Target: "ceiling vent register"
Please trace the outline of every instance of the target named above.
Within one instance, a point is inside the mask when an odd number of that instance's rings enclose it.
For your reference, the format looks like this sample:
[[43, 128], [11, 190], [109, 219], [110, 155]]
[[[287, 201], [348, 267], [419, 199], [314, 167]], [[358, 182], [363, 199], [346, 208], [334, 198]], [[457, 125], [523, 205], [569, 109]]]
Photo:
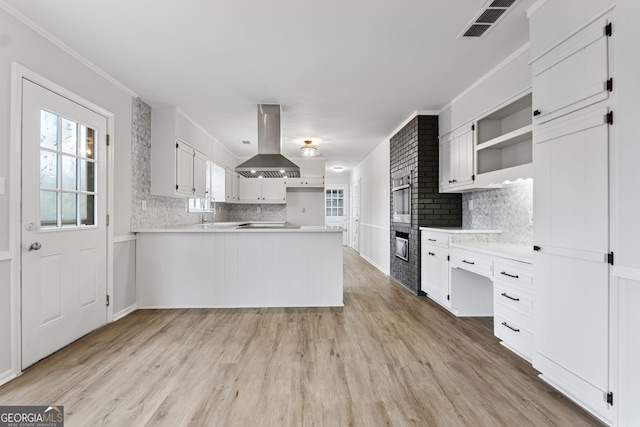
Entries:
[[501, 20], [517, 1], [518, 0], [489, 0], [480, 10], [457, 38], [481, 38], [496, 24]]

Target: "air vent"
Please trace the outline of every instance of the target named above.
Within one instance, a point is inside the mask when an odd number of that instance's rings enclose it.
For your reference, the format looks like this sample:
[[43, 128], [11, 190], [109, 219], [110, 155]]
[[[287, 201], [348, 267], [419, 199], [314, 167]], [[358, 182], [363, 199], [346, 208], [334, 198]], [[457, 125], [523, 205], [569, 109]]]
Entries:
[[488, 0], [485, 4], [460, 34], [457, 38], [481, 38], [497, 23], [501, 20], [515, 3], [518, 0]]

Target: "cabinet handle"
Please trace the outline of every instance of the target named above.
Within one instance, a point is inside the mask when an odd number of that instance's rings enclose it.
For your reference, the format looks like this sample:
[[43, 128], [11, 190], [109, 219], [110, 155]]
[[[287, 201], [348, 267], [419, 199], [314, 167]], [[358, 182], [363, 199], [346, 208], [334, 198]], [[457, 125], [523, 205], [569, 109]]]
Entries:
[[436, 242], [436, 239], [433, 239], [429, 238], [428, 241], [435, 242]]
[[503, 272], [499, 273], [502, 275], [506, 275], [505, 276], [517, 279], [520, 277], [518, 275], [514, 275], [507, 273], [503, 271]]
[[513, 297], [509, 295], [506, 293], [502, 293], [501, 296], [505, 297], [514, 301], [520, 301], [520, 299], [515, 297]]
[[510, 329], [515, 332], [520, 332], [520, 329], [514, 327], [510, 325], [506, 322], [502, 322], [501, 324], [506, 327]]
[[468, 261], [466, 260], [462, 260], [463, 263], [472, 264], [470, 265], [475, 265], [475, 262]]
[[435, 256], [435, 254], [431, 252], [428, 252], [428, 255], [431, 256]]
[[533, 115], [534, 117], [539, 115], [541, 114], [540, 110], [535, 110], [533, 113]]

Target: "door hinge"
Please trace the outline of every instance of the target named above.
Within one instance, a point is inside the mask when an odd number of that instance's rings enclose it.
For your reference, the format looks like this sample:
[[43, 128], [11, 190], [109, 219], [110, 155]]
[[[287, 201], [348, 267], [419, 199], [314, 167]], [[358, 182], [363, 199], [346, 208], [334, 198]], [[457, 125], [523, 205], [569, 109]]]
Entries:
[[447, 300], [450, 300], [450, 294], [447, 295]]
[[610, 112], [606, 114], [605, 119], [606, 123], [610, 124], [608, 125], [613, 125], [613, 111], [610, 111]]
[[475, 175], [476, 174], [472, 175], [472, 181], [475, 181]]
[[534, 251], [540, 251], [541, 249], [541, 247], [536, 245], [534, 245], [533, 248]]
[[614, 254], [615, 253], [611, 252], [607, 254], [606, 258], [606, 262], [610, 264], [610, 265], [614, 265]]
[[447, 260], [450, 261], [450, 255], [447, 255]]
[[108, 133], [106, 136], [106, 145], [109, 146], [110, 146], [110, 136]]
[[110, 297], [107, 293], [106, 298], [106, 306], [109, 306], [110, 304]]
[[613, 392], [608, 392], [606, 396], [606, 401], [609, 405], [613, 406]]
[[179, 148], [179, 145], [176, 141], [176, 148]]
[[106, 226], [109, 226], [110, 224], [110, 216], [108, 213], [106, 216]]
[[472, 124], [471, 129], [473, 132], [475, 129], [475, 124]]
[[612, 92], [613, 90], [613, 78], [609, 78], [606, 83], [606, 87], [607, 91]]
[[612, 36], [612, 23], [608, 23], [605, 27], [605, 35], [608, 36]]
[[534, 117], [539, 115], [541, 114], [540, 110], [535, 110], [534, 112], [533, 110], [533, 115]]

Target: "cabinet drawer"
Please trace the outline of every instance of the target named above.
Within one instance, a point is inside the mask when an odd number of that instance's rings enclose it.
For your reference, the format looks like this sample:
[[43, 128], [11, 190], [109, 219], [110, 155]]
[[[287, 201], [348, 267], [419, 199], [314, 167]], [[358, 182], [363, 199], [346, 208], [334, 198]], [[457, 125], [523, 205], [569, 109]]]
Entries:
[[423, 248], [428, 245], [444, 248], [449, 248], [449, 241], [450, 235], [447, 233], [434, 232], [426, 231], [421, 231], [421, 236]]
[[494, 300], [494, 316], [498, 316], [504, 319], [510, 325], [515, 325], [528, 331], [533, 331], [533, 318], [527, 312], [516, 309], [506, 304], [502, 304], [502, 300]]
[[[515, 285], [520, 286], [529, 291], [531, 290], [533, 281], [531, 266], [523, 263], [518, 263], [514, 262], [512, 263], [496, 260], [494, 264], [494, 279], [503, 282]], [[521, 264], [523, 265], [516, 265]]]
[[494, 280], [494, 302], [496, 305], [496, 312], [497, 310], [497, 304], [500, 304], [518, 312], [528, 317], [533, 317], [533, 300], [531, 294], [522, 290], [522, 289], [503, 283]]
[[486, 258], [475, 252], [461, 249], [453, 249], [451, 252], [452, 267], [461, 268], [490, 278], [493, 274], [493, 262], [491, 258]]
[[531, 360], [533, 353], [533, 337], [532, 333], [521, 326], [498, 315], [494, 315], [494, 332], [495, 336], [502, 340], [505, 345], [513, 349], [527, 360]]

